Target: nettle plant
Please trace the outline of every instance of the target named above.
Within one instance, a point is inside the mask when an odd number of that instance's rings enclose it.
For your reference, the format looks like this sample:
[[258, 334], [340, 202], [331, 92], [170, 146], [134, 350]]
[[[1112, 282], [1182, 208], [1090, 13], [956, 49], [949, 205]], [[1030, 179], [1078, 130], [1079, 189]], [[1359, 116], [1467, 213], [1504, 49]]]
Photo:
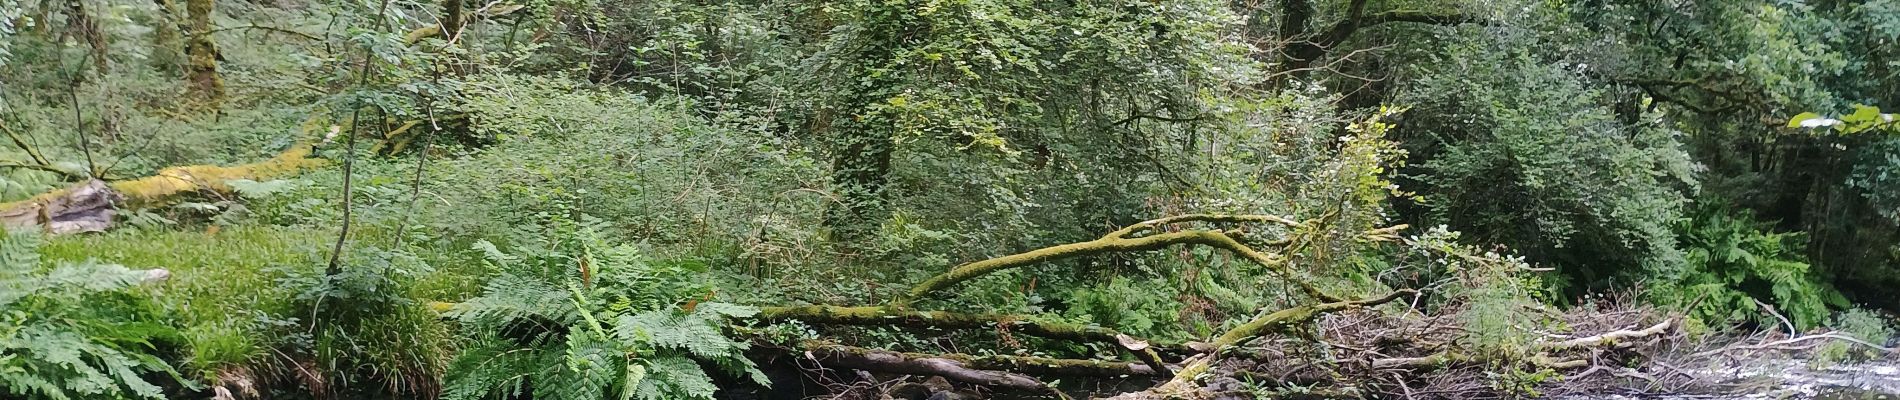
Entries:
[[758, 312], [756, 308], [707, 301], [714, 297], [713, 287], [693, 280], [707, 272], [691, 264], [670, 263], [643, 257], [635, 246], [605, 244], [594, 224], [554, 216], [542, 231], [505, 252], [488, 241], [475, 245], [501, 274], [489, 282], [480, 296], [460, 304], [449, 313], [474, 340], [450, 365], [444, 398], [452, 400], [530, 394], [536, 398], [710, 399], [717, 388], [702, 363], [727, 374], [765, 383], [767, 378], [743, 355], [749, 344], [729, 338], [723, 331], [729, 319], [750, 317]]
[[161, 341], [180, 337], [173, 327], [159, 322], [148, 299], [124, 292], [145, 279], [148, 274], [117, 265], [93, 263], [62, 263], [50, 269], [41, 268], [38, 252], [38, 238], [31, 234], [0, 234], [0, 311], [0, 360], [0, 391], [8, 397], [59, 399], [127, 398], [165, 399], [164, 389], [146, 377], [169, 377], [180, 386], [193, 386], [157, 356]]

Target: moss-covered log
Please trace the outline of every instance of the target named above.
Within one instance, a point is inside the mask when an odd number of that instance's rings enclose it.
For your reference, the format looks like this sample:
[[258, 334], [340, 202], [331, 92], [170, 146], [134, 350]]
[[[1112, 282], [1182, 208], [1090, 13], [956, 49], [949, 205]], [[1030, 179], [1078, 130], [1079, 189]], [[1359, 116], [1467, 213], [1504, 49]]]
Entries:
[[798, 320], [809, 323], [836, 325], [932, 327], [946, 329], [969, 329], [999, 327], [1016, 333], [1048, 338], [1081, 341], [1115, 342], [1120, 332], [1107, 328], [1048, 320], [1031, 316], [1002, 314], [959, 313], [943, 311], [915, 311], [899, 310], [882, 307], [848, 307], [813, 305], [796, 307], [761, 307], [760, 319], [768, 321]]
[[262, 180], [290, 175], [322, 165], [323, 160], [310, 158], [311, 148], [300, 143], [270, 159], [254, 163], [234, 166], [197, 165], [166, 168], [151, 176], [129, 180], [110, 182], [93, 180], [70, 187], [41, 194], [28, 199], [0, 204], [0, 221], [8, 229], [36, 228], [52, 234], [99, 231], [109, 229], [112, 215], [120, 208], [141, 208], [165, 205], [177, 201], [181, 195], [206, 191], [229, 192], [228, 182], [239, 179]]

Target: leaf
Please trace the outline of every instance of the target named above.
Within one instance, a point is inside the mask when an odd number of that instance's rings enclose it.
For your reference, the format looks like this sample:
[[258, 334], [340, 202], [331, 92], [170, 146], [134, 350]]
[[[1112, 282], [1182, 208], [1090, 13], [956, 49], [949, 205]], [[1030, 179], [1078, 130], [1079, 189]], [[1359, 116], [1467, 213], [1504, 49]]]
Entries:
[[637, 364], [628, 365], [622, 387], [625, 388], [621, 394], [621, 400], [629, 400], [633, 398], [635, 394], [635, 390], [643, 381], [647, 374], [646, 369], [643, 365]]
[[1841, 118], [1841, 121], [1854, 124], [1871, 123], [1877, 121], [1880, 117], [1880, 112], [1878, 107], [1857, 104], [1853, 106], [1855, 112]]
[[1840, 121], [1825, 118], [1813, 112], [1803, 112], [1791, 118], [1786, 127], [1793, 128], [1812, 128], [1837, 125]]

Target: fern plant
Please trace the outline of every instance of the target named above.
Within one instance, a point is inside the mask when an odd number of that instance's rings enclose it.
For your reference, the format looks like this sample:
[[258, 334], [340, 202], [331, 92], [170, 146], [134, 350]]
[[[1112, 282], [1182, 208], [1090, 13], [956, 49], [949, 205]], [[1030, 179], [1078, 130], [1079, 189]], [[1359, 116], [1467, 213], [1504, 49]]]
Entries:
[[549, 399], [710, 399], [717, 388], [702, 363], [724, 373], [765, 383], [764, 375], [742, 354], [749, 344], [727, 337], [722, 331], [729, 319], [750, 317], [757, 309], [712, 301], [713, 289], [690, 278], [706, 271], [644, 259], [632, 245], [608, 246], [600, 240], [595, 227], [556, 216], [548, 240], [529, 239], [513, 252], [504, 252], [488, 241], [476, 245], [501, 273], [487, 284], [482, 295], [459, 305], [450, 314], [474, 341], [450, 364], [444, 396], [445, 400], [527, 396]]
[[63, 263], [43, 272], [40, 265], [36, 235], [0, 233], [0, 311], [0, 359], [0, 387], [11, 396], [48, 399], [165, 398], [162, 388], [144, 377], [154, 375], [169, 376], [181, 386], [191, 386], [157, 355], [156, 341], [179, 337], [174, 328], [154, 321], [148, 301], [122, 292], [141, 281], [145, 274], [117, 265], [90, 263]]
[[1777, 233], [1766, 230], [1763, 224], [1743, 216], [1736, 216], [1712, 207], [1706, 207], [1691, 218], [1683, 220], [1678, 228], [1680, 239], [1685, 249], [1688, 267], [1676, 286], [1686, 290], [1661, 291], [1681, 296], [1677, 301], [1687, 302], [1703, 298], [1691, 311], [1706, 322], [1724, 322], [1748, 320], [1773, 324], [1781, 323], [1758, 310], [1757, 301], [1773, 305], [1797, 327], [1804, 329], [1822, 324], [1829, 315], [1828, 305], [1845, 303], [1841, 295], [1814, 275], [1803, 254], [1797, 233]]

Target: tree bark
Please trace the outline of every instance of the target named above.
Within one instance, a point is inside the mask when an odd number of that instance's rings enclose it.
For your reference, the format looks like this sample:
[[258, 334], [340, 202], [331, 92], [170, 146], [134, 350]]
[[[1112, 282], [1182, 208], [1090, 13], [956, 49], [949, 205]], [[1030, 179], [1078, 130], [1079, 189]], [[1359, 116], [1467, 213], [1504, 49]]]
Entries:
[[214, 0], [186, 0], [186, 10], [189, 21], [189, 37], [186, 52], [189, 58], [187, 68], [188, 91], [195, 99], [204, 102], [214, 110], [220, 107], [226, 95], [225, 85], [218, 70], [219, 52], [212, 36], [212, 17], [214, 10]]

